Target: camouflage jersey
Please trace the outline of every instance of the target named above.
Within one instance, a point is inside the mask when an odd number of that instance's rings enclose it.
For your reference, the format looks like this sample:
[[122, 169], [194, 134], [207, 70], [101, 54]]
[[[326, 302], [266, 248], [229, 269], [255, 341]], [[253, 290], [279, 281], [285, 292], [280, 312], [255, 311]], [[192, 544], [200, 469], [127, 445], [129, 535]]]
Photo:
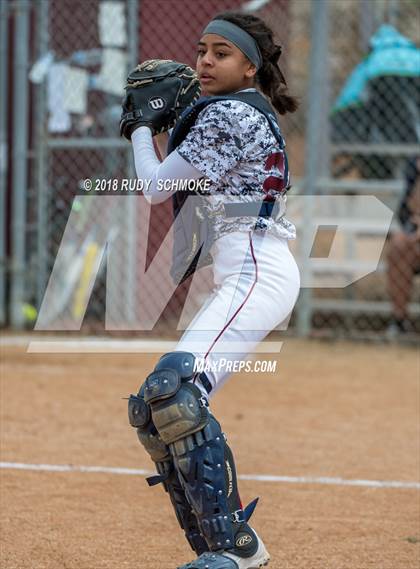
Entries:
[[284, 217], [287, 198], [285, 192], [280, 193], [269, 189], [268, 194], [274, 197], [280, 206], [276, 219], [259, 217], [225, 217], [224, 203], [252, 202], [261, 201], [268, 196], [263, 187], [264, 181], [270, 176], [281, 178], [283, 174], [269, 157], [280, 150], [266, 118], [260, 111], [241, 101], [228, 100], [211, 103], [201, 111], [194, 125], [183, 142], [177, 148], [177, 152], [211, 181], [209, 188], [210, 197], [206, 202], [207, 214], [213, 222], [216, 239], [234, 231], [248, 231], [254, 229], [268, 232], [280, 238], [293, 239], [297, 236], [294, 225]]

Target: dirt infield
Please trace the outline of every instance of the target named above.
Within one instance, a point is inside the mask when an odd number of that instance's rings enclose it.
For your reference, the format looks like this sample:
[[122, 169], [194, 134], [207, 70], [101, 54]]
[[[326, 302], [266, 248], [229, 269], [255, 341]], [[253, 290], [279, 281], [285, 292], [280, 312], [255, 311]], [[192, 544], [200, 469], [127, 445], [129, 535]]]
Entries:
[[[287, 340], [279, 356], [276, 374], [236, 374], [211, 402], [234, 450], [239, 474], [302, 477], [341, 477], [343, 484], [243, 480], [239, 483], [244, 503], [259, 495], [261, 499], [252, 523], [263, 537], [272, 556], [271, 569], [418, 569], [420, 562], [420, 490], [416, 488], [344, 485], [346, 480], [418, 482], [420, 464], [419, 447], [419, 356], [417, 350], [388, 345], [333, 344]], [[165, 492], [160, 487], [149, 489], [143, 476], [102, 473], [30, 471], [1, 469], [1, 567], [5, 569], [169, 569], [194, 558], [179, 530]], [[27, 354], [23, 348], [2, 348], [1, 380], [1, 458], [3, 462], [60, 465], [71, 464], [151, 470], [151, 464], [127, 422], [125, 396], [136, 390], [157, 359], [157, 355], [63, 355]]]

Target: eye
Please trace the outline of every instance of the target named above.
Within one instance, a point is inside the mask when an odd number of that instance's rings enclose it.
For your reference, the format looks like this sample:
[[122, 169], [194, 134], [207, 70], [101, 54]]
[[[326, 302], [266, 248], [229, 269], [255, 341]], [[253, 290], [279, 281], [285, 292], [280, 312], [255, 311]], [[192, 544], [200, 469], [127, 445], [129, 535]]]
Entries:
[[206, 52], [202, 49], [198, 49], [197, 51], [197, 55], [199, 56], [203, 56], [205, 53]]
[[219, 52], [216, 54], [219, 58], [223, 58], [227, 56], [229, 54], [227, 54], [223, 52]]

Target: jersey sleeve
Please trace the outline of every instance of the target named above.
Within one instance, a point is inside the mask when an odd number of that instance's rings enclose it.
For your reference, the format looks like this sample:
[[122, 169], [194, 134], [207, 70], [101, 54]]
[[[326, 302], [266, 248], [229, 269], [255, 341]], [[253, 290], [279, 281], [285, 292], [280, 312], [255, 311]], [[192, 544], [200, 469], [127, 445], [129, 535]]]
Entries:
[[176, 182], [182, 180], [197, 180], [202, 178], [202, 173], [181, 157], [176, 150], [166, 157], [164, 161], [160, 162], [156, 155], [151, 130], [147, 127], [141, 126], [134, 131], [131, 138], [136, 172], [138, 179], [143, 181], [144, 185], [143, 194], [147, 201], [152, 204], [157, 204], [164, 201], [177, 191], [177, 184], [161, 185], [161, 183], [167, 182]]
[[199, 115], [195, 124], [191, 129], [184, 141], [178, 146], [177, 151], [183, 158], [200, 171], [213, 182], [219, 183], [224, 177], [243, 157], [238, 123], [231, 111], [230, 101], [220, 101], [208, 105]]

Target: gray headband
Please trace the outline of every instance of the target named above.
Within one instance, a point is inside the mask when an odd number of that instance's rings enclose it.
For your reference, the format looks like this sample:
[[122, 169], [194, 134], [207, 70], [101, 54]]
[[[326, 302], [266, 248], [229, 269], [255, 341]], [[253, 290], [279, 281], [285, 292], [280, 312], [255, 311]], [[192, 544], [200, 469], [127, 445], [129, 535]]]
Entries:
[[213, 33], [221, 36], [228, 40], [241, 50], [252, 63], [259, 69], [262, 64], [262, 56], [257, 43], [251, 35], [238, 26], [228, 21], [215, 19], [211, 21], [206, 27], [203, 32], [202, 35]]

